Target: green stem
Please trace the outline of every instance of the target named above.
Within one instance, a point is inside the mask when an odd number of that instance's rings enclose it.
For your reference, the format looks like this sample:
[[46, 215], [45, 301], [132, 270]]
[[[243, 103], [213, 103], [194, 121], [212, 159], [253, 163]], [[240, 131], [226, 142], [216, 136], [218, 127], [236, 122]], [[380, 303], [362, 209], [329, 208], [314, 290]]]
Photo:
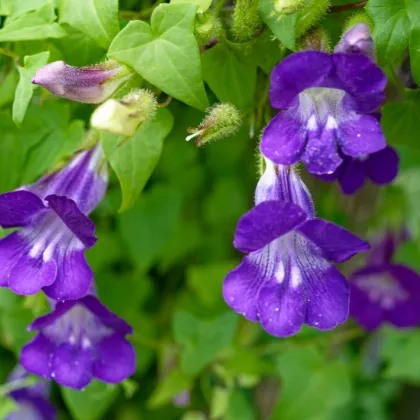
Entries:
[[17, 60], [21, 57], [19, 55], [5, 48], [1, 47], [0, 48], [0, 55], [4, 55], [12, 58], [16, 60]]
[[359, 8], [362, 8], [366, 6], [368, 2], [368, 0], [364, 0], [366, 1], [360, 1], [360, 2], [343, 5], [333, 6], [330, 8], [330, 12], [338, 12], [351, 10]]

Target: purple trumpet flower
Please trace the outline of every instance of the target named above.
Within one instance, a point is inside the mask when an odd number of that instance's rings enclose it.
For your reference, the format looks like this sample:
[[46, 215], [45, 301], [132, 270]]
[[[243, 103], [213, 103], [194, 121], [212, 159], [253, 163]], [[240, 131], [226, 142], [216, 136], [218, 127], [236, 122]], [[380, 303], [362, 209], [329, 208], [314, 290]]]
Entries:
[[32, 295], [43, 289], [48, 296], [56, 300], [76, 299], [88, 293], [94, 277], [84, 255], [85, 249], [93, 246], [96, 241], [94, 224], [87, 216], [103, 198], [107, 185], [107, 169], [101, 145], [97, 144], [90, 149], [77, 155], [69, 164], [62, 169], [44, 177], [28, 187], [23, 187], [18, 190], [0, 195], [0, 226], [4, 228], [22, 227], [19, 231], [15, 231], [0, 241], [0, 287], [8, 287], [17, 294]]
[[116, 384], [130, 376], [135, 372], [136, 364], [135, 352], [132, 346], [124, 337], [128, 334], [132, 334], [132, 327], [109, 310], [94, 295], [89, 295], [77, 300], [69, 300], [65, 302], [58, 302], [52, 312], [35, 320], [28, 329], [29, 331], [38, 330], [38, 335], [21, 350], [20, 361], [26, 370], [44, 378], [52, 379], [63, 386], [78, 389], [83, 389], [95, 378], [108, 383]]
[[115, 92], [119, 86], [131, 77], [132, 73], [126, 66], [113, 60], [109, 60], [103, 63], [79, 68], [67, 65], [64, 61], [57, 61], [46, 65], [38, 70], [33, 79], [32, 83], [42, 86], [55, 95], [79, 102], [97, 104], [103, 102]]
[[389, 146], [384, 149], [366, 156], [357, 158], [353, 158], [346, 156], [342, 156], [343, 162], [333, 174], [317, 176], [324, 181], [331, 182], [338, 180], [342, 193], [352, 195], [361, 188], [365, 183], [367, 179], [378, 185], [383, 185], [391, 183], [397, 177], [399, 166], [399, 157], [396, 151]]
[[357, 253], [368, 250], [370, 245], [345, 229], [327, 221], [316, 218], [312, 200], [306, 187], [292, 168], [277, 165], [266, 159], [266, 169], [257, 186], [254, 207], [239, 220], [235, 234], [234, 244], [237, 249], [248, 254], [240, 265], [228, 274], [224, 281], [223, 290], [224, 298], [228, 305], [251, 321], [259, 322], [268, 333], [280, 337], [286, 337], [297, 333], [304, 323], [321, 330], [329, 330], [348, 319], [349, 301], [349, 285], [346, 279], [329, 260], [340, 262], [347, 260]]
[[[19, 388], [12, 391], [9, 395], [17, 403], [17, 409], [6, 417], [5, 420], [54, 420], [57, 418], [55, 408], [49, 403], [48, 399], [50, 387], [48, 382], [41, 380], [31, 386]], [[24, 379], [29, 375], [19, 364], [13, 371], [8, 380], [9, 383]]]
[[409, 267], [401, 264], [393, 263], [392, 258], [399, 244], [407, 239], [403, 237], [398, 238], [395, 234], [388, 232], [377, 244], [373, 246], [365, 267], [356, 271], [352, 274], [351, 283], [350, 313], [362, 327], [368, 330], [374, 330], [387, 321], [399, 328], [416, 327], [420, 322], [420, 276]]
[[386, 148], [386, 142], [379, 123], [370, 113], [374, 112], [384, 100], [384, 91], [387, 81], [384, 72], [369, 58], [362, 54], [336, 52], [332, 54], [315, 51], [304, 51], [290, 55], [275, 67], [271, 75], [270, 100], [273, 107], [281, 110], [270, 122], [264, 131], [260, 147], [263, 155], [279, 165], [292, 165], [302, 160], [310, 172], [316, 175], [332, 174], [342, 162], [342, 155], [359, 158]]

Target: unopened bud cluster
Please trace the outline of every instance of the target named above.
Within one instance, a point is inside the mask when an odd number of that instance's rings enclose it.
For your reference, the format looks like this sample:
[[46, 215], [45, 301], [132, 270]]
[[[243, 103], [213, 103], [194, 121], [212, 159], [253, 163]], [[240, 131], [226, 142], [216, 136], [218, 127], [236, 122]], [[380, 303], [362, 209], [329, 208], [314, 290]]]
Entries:
[[153, 118], [156, 112], [157, 106], [157, 101], [155, 95], [150, 91], [144, 89], [140, 89], [132, 92], [120, 100], [110, 99], [99, 106], [92, 115], [91, 120], [91, 125], [94, 129], [111, 132], [118, 135], [129, 136], [134, 135], [139, 128]]
[[258, 2], [254, 0], [237, 0], [234, 10], [232, 26], [232, 32], [236, 41], [243, 42], [249, 41], [256, 36], [262, 25], [258, 11]]
[[187, 130], [192, 134], [185, 139], [188, 141], [194, 138], [197, 146], [201, 146], [210, 141], [230, 136], [238, 130], [241, 124], [241, 118], [240, 113], [236, 108], [236, 107], [229, 103], [220, 103], [210, 108], [206, 117], [198, 128]]
[[220, 40], [223, 36], [223, 27], [221, 22], [217, 16], [211, 12], [206, 12], [203, 14], [198, 14], [196, 18], [195, 24], [194, 31], [195, 36], [199, 45], [207, 45], [214, 41]]

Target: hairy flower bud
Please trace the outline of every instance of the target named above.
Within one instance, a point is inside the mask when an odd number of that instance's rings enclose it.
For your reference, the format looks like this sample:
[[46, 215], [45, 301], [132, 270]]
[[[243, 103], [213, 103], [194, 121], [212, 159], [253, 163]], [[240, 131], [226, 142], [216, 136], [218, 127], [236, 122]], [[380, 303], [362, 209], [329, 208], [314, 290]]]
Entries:
[[90, 66], [80, 67], [80, 68], [67, 65], [64, 61], [57, 61], [46, 65], [38, 70], [33, 79], [32, 83], [42, 86], [55, 95], [79, 102], [97, 104], [102, 102], [114, 93], [118, 87], [132, 75], [132, 71], [128, 67], [113, 60], [108, 60], [102, 63]]
[[194, 32], [196, 38], [199, 45], [207, 45], [214, 41], [219, 40], [223, 35], [223, 27], [220, 20], [218, 19], [216, 15], [211, 12], [206, 12], [203, 14], [197, 14], [195, 23]]
[[330, 0], [308, 0], [302, 7], [299, 11], [297, 23], [296, 28], [297, 36], [299, 37], [305, 34], [306, 32], [317, 24], [327, 12], [330, 6]]
[[188, 141], [196, 137], [196, 142], [197, 146], [201, 146], [210, 141], [229, 136], [236, 132], [241, 124], [241, 119], [239, 111], [230, 103], [221, 103], [215, 105], [209, 109], [208, 114], [198, 128], [194, 129], [188, 129], [188, 132], [193, 133], [185, 139]]
[[334, 50], [335, 53], [340, 53], [361, 54], [367, 56], [375, 61], [375, 51], [373, 42], [368, 25], [362, 22], [363, 23], [358, 23], [345, 32], [337, 45]]
[[308, 1], [309, 0], [273, 0], [273, 4], [275, 12], [275, 14], [284, 15], [290, 14], [294, 13], [304, 6], [305, 6]]
[[258, 2], [254, 0], [237, 0], [235, 6], [233, 15], [232, 32], [236, 40], [240, 42], [245, 42], [250, 40], [254, 38], [261, 27], [262, 23], [259, 16], [258, 11]]
[[300, 39], [298, 43], [298, 50], [313, 50], [317, 51], [330, 52], [330, 40], [327, 32], [321, 27], [317, 27], [308, 32], [305, 36]]
[[144, 89], [140, 89], [132, 92], [121, 99], [122, 100], [109, 99], [98, 107], [91, 116], [91, 126], [96, 129], [111, 132], [118, 135], [130, 136], [134, 135], [138, 128], [152, 119], [155, 114], [157, 106], [157, 101], [155, 95], [150, 91]]

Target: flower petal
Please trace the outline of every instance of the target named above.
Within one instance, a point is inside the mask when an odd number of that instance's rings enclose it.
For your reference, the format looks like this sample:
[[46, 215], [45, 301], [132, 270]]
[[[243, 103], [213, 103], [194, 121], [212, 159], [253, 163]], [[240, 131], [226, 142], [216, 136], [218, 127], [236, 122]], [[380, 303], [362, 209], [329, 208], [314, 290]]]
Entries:
[[9, 287], [10, 272], [13, 267], [19, 259], [21, 255], [24, 251], [28, 244], [28, 243], [24, 236], [23, 236], [17, 232], [13, 232], [13, 233], [0, 240], [0, 287]]
[[51, 298], [57, 300], [62, 300], [77, 299], [87, 294], [91, 287], [93, 280], [93, 272], [88, 264], [83, 250], [73, 249], [67, 249], [64, 254], [58, 257], [57, 264], [59, 268], [54, 283], [49, 286], [43, 288], [44, 292]]
[[372, 154], [367, 158], [366, 163], [366, 172], [368, 177], [376, 184], [381, 185], [391, 183], [396, 177], [398, 173], [399, 165], [399, 157], [397, 153], [394, 149], [390, 147], [386, 147], [386, 148]]
[[38, 257], [31, 257], [30, 253], [23, 253], [20, 257], [10, 272], [9, 288], [14, 292], [21, 295], [32, 295], [40, 291], [42, 288], [51, 284], [55, 281], [57, 274], [57, 266], [54, 260], [52, 259], [45, 261], [42, 255]]
[[269, 93], [272, 107], [277, 108], [287, 108], [300, 92], [308, 88], [322, 86], [324, 81], [332, 70], [334, 65], [332, 57], [326, 53], [315, 51], [306, 51], [293, 54], [287, 57], [278, 64], [273, 70], [271, 74], [271, 87]]
[[44, 199], [49, 203], [50, 208], [53, 209], [66, 225], [78, 238], [87, 248], [91, 248], [96, 243], [97, 239], [94, 235], [95, 229], [94, 223], [86, 216], [81, 212], [74, 201], [64, 196], [50, 195]]
[[358, 157], [376, 152], [386, 147], [386, 142], [379, 123], [375, 118], [369, 115], [354, 114], [353, 117], [347, 120], [341, 121], [337, 130], [337, 137], [343, 153], [349, 156]]
[[78, 303], [78, 301], [67, 301], [65, 302], [58, 302], [52, 312], [45, 315], [37, 318], [28, 328], [29, 331], [36, 330], [40, 330], [52, 325], [61, 317]]
[[354, 194], [357, 190], [361, 188], [365, 182], [366, 177], [365, 172], [365, 162], [360, 162], [357, 158], [353, 159], [353, 158], [346, 157], [343, 167], [342, 172], [339, 179], [341, 190], [344, 194]]
[[23, 347], [20, 353], [20, 362], [25, 369], [29, 372], [50, 380], [51, 374], [51, 360], [56, 348], [56, 345], [44, 335], [40, 332], [34, 339]]
[[80, 390], [87, 386], [91, 382], [92, 378], [91, 370], [92, 368], [92, 357], [91, 352], [87, 349], [79, 348], [68, 343], [64, 343], [59, 346], [55, 352], [52, 361], [52, 371], [51, 376], [55, 381], [61, 385]]
[[242, 252], [247, 253], [259, 250], [269, 243], [292, 230], [306, 219], [306, 213], [296, 204], [289, 202], [271, 200], [260, 203], [240, 218], [236, 229], [234, 241], [234, 246]]
[[317, 130], [312, 130], [308, 129], [308, 142], [303, 153], [302, 160], [309, 172], [316, 175], [333, 173], [339, 166], [341, 164], [342, 160], [337, 151], [336, 134], [336, 122], [331, 118], [327, 122], [321, 133]]
[[322, 219], [311, 219], [303, 223], [297, 230], [318, 247], [321, 249], [324, 258], [337, 262], [342, 262], [347, 260], [359, 252], [363, 252], [368, 250], [370, 246], [367, 242], [361, 239], [349, 231], [337, 225]]
[[121, 382], [136, 372], [136, 355], [132, 345], [126, 340], [115, 332], [113, 335], [104, 338], [97, 346], [96, 360], [94, 362], [92, 371], [94, 377], [105, 382], [115, 384]]
[[226, 303], [238, 313], [242, 315], [249, 320], [255, 322], [259, 320], [257, 304], [258, 294], [261, 287], [265, 282], [271, 280], [271, 273], [270, 269], [274, 264], [268, 260], [270, 253], [268, 248], [263, 252], [259, 252], [251, 254], [243, 259], [242, 263], [228, 274], [225, 279], [223, 285], [223, 296]]
[[16, 191], [14, 192], [5, 193], [0, 195], [0, 226], [4, 228], [19, 227], [27, 225], [31, 219], [32, 216], [45, 209], [45, 207], [40, 198], [28, 191]]
[[277, 164], [290, 165], [297, 163], [300, 159], [302, 153], [306, 142], [306, 130], [299, 117], [296, 110], [280, 111], [270, 122], [264, 130], [260, 146], [262, 154]]

